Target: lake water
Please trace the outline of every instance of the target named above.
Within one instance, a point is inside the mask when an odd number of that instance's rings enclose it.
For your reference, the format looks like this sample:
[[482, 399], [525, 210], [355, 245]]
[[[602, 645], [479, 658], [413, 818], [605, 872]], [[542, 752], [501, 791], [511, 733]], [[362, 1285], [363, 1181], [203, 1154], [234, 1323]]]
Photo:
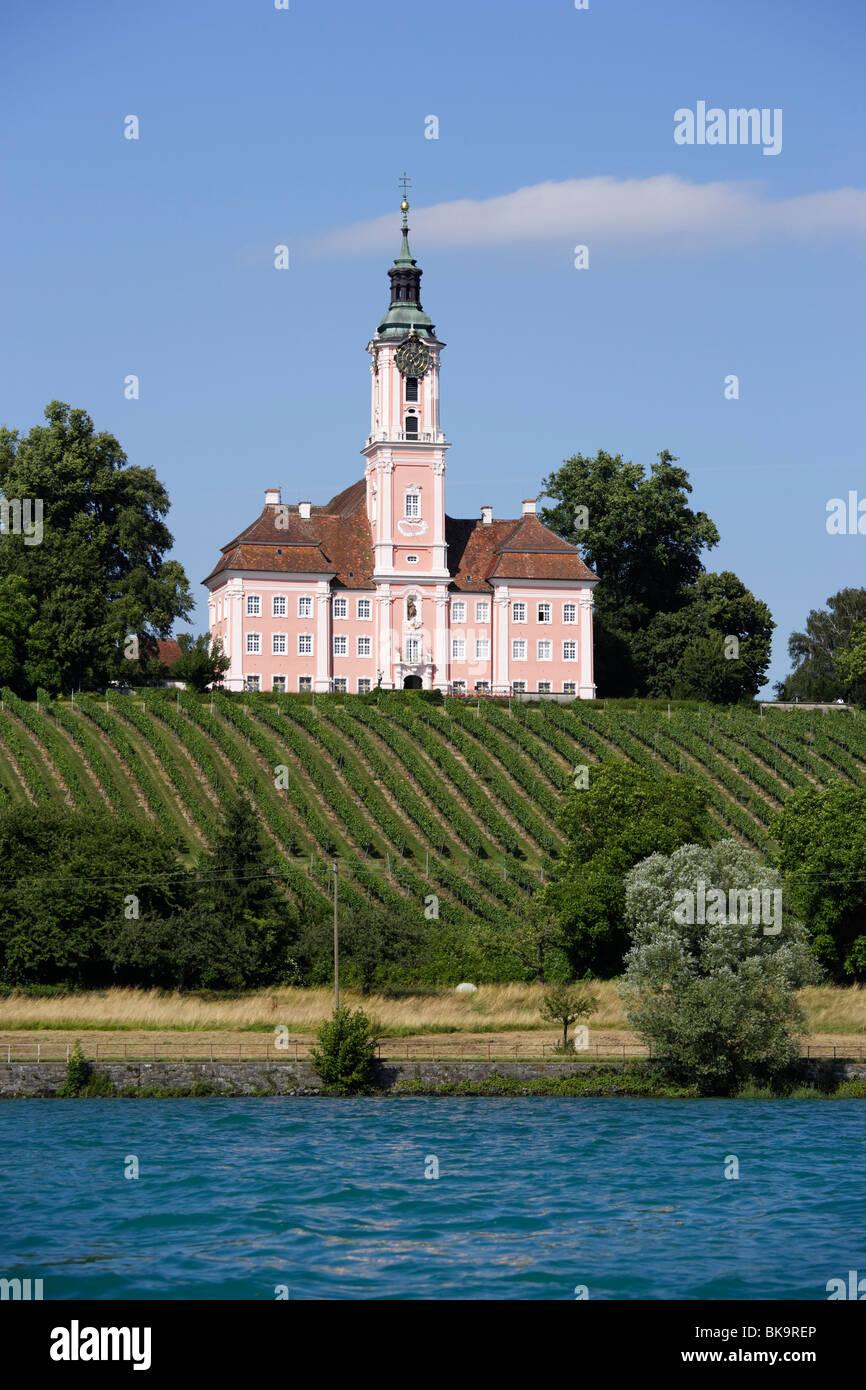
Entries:
[[[865, 1106], [859, 1101], [762, 1102], [435, 1098], [340, 1100], [313, 1099], [20, 1101], [0, 1104], [3, 1180], [0, 1186], [0, 1277], [43, 1278], [45, 1299], [194, 1298], [273, 1299], [282, 1285], [290, 1298], [573, 1299], [582, 1285], [592, 1299], [826, 1299], [826, 1280], [866, 1268]], [[739, 1179], [724, 1177], [731, 1158], [739, 1160]]]

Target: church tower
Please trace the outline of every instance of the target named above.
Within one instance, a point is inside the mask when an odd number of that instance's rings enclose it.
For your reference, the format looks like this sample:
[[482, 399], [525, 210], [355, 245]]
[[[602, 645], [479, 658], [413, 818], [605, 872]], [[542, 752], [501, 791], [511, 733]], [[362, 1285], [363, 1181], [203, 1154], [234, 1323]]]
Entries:
[[420, 284], [422, 272], [409, 250], [408, 204], [404, 177], [400, 251], [389, 271], [390, 304], [367, 348], [371, 358], [371, 428], [365, 447], [367, 513], [371, 528], [374, 552], [374, 580], [385, 583], [420, 580], [448, 582], [445, 530], [445, 451], [448, 447], [440, 427], [439, 396], [440, 353], [445, 344], [436, 337], [434, 326], [421, 305]]

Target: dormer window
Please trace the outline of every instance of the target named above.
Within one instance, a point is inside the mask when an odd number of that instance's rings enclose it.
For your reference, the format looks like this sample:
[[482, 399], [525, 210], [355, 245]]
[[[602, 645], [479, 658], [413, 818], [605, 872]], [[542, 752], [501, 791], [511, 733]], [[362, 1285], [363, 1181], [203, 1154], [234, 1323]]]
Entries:
[[406, 402], [417, 402], [419, 398], [418, 389], [418, 377], [408, 377], [405, 379], [406, 395]]

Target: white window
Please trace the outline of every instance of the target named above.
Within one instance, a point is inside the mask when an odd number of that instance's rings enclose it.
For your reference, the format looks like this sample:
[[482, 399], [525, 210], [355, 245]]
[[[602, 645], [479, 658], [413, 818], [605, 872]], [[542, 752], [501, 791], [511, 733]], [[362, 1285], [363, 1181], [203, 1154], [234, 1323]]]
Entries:
[[489, 682], [485, 681], [479, 681], [475, 683], [475, 691], [478, 693], [485, 693], [489, 691]]
[[539, 693], [551, 693], [551, 684], [548, 680], [548, 682], [539, 682], [537, 688]]
[[461, 695], [465, 694], [466, 684], [464, 680], [456, 680], [451, 683], [452, 692], [456, 695]]
[[537, 660], [552, 660], [552, 642], [549, 640], [541, 640], [537, 642]]
[[249, 594], [246, 599], [246, 612], [247, 616], [260, 616], [261, 612], [261, 599], [259, 595]]
[[576, 682], [564, 682], [563, 687], [563, 694], [576, 695]]
[[359, 678], [358, 683], [358, 694], [366, 694], [370, 692], [371, 686], [371, 682], [370, 678]]
[[462, 638], [452, 638], [452, 649], [451, 654], [453, 660], [465, 660], [465, 640]]
[[298, 683], [298, 688], [299, 692], [310, 692], [312, 689], [312, 676], [299, 676]]
[[252, 692], [258, 692], [261, 688], [260, 675], [251, 675], [246, 676], [245, 683], [245, 690]]
[[568, 661], [577, 661], [577, 641], [569, 640], [563, 642], [563, 660]]
[[335, 597], [333, 600], [333, 617], [336, 619], [344, 619], [348, 617], [348, 600], [344, 597]]
[[372, 640], [369, 636], [357, 637], [357, 653], [358, 657], [370, 657], [372, 654]]
[[286, 693], [287, 687], [287, 678], [283, 675], [273, 676], [272, 683], [272, 690], [276, 693]]
[[526, 682], [521, 680], [512, 682], [512, 690], [514, 694], [524, 693], [526, 688]]
[[346, 636], [336, 635], [333, 638], [333, 656], [347, 656], [347, 650], [348, 640]]
[[466, 620], [466, 605], [465, 601], [453, 601], [451, 605], [451, 618], [452, 624], [463, 624]]
[[301, 618], [308, 618], [312, 616], [312, 597], [308, 596], [300, 596], [298, 599], [298, 616]]
[[512, 621], [516, 623], [526, 623], [526, 603], [522, 601], [517, 601], [512, 604]]
[[489, 622], [489, 603], [486, 601], [477, 601], [475, 605], [475, 618], [476, 622]]
[[287, 637], [285, 633], [274, 633], [272, 636], [272, 654], [276, 654], [283, 655], [287, 653]]
[[538, 604], [537, 611], [537, 619], [539, 623], [550, 623], [552, 620], [551, 605], [549, 602], [543, 602]]
[[370, 620], [372, 615], [371, 602], [370, 598], [363, 598], [357, 600], [357, 618], [360, 620]]
[[333, 684], [333, 688], [336, 693], [346, 693], [347, 689], [347, 681], [345, 677], [335, 677]]
[[407, 554], [405, 558], [407, 564], [417, 564], [419, 558], [417, 554]]
[[261, 634], [249, 632], [246, 636], [246, 650], [247, 654], [259, 654], [261, 651]]
[[405, 518], [410, 519], [417, 519], [421, 516], [420, 495], [417, 491], [408, 491], [405, 495]]
[[527, 654], [527, 641], [522, 639], [512, 641], [512, 660], [518, 661], [522, 661], [526, 660]]
[[285, 595], [274, 595], [272, 601], [272, 616], [283, 617], [287, 616], [287, 600]]
[[563, 604], [563, 622], [569, 624], [573, 624], [577, 622], [577, 604], [569, 602]]
[[490, 649], [490, 643], [488, 638], [476, 639], [475, 646], [475, 658], [485, 660], [489, 659]]
[[405, 647], [404, 658], [407, 663], [413, 663], [420, 660], [420, 639], [411, 637], [405, 639]]
[[298, 655], [311, 655], [313, 651], [313, 638], [311, 634], [302, 634], [298, 635]]

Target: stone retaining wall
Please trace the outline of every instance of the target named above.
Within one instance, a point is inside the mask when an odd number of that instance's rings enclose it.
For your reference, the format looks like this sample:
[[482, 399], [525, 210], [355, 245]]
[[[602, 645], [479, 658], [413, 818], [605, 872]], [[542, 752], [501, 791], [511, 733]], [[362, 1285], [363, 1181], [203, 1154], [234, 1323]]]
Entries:
[[[117, 1088], [156, 1089], [183, 1089], [202, 1083], [233, 1093], [289, 1095], [319, 1090], [321, 1083], [309, 1060], [277, 1062], [179, 1062], [173, 1061], [100, 1063], [98, 1068]], [[419, 1081], [430, 1086], [445, 1082], [483, 1081], [494, 1073], [525, 1081], [546, 1077], [566, 1076], [604, 1068], [612, 1073], [623, 1070], [623, 1062], [601, 1063], [582, 1061], [454, 1061], [378, 1062], [373, 1081], [386, 1090], [401, 1081]], [[64, 1062], [0, 1062], [0, 1099], [55, 1096], [65, 1080], [66, 1067]], [[802, 1061], [800, 1071], [804, 1082], [831, 1075], [841, 1080], [866, 1077], [866, 1062]], [[629, 1067], [646, 1067], [646, 1062], [631, 1062]]]

